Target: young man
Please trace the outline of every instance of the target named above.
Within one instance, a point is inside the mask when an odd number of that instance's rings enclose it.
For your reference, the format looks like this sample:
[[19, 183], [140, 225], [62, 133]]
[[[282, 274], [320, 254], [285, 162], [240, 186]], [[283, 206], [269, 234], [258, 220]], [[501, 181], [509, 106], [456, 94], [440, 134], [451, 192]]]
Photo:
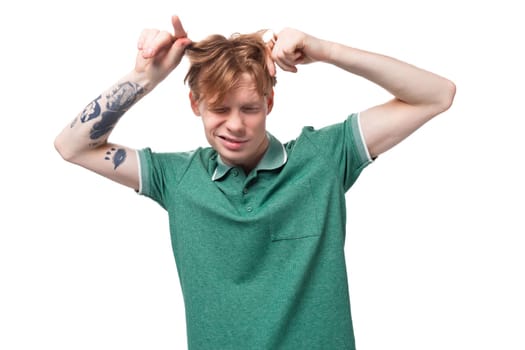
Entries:
[[[455, 85], [446, 79], [392, 58], [320, 39], [293, 29], [285, 29], [265, 42], [261, 33], [231, 37], [213, 36], [193, 44], [175, 15], [172, 19], [174, 34], [146, 29], [139, 38], [138, 53], [134, 70], [88, 105], [56, 139], [55, 146], [63, 158], [138, 191], [156, 201], [168, 211], [173, 249], [185, 302], [189, 349], [355, 349], [344, 252], [345, 226], [345, 193], [372, 159], [391, 148], [432, 118], [449, 108], [455, 95]], [[285, 71], [295, 72], [297, 64], [324, 62], [377, 83], [393, 95], [393, 99], [349, 117], [340, 123], [317, 130], [305, 127], [296, 140], [282, 144], [265, 130], [266, 117], [272, 110], [276, 65]], [[108, 142], [107, 138], [120, 117], [136, 102], [149, 92], [177, 66], [186, 53], [191, 62], [186, 78], [193, 112], [202, 118], [206, 138], [211, 146], [184, 153], [154, 153], [150, 149], [136, 150]]]

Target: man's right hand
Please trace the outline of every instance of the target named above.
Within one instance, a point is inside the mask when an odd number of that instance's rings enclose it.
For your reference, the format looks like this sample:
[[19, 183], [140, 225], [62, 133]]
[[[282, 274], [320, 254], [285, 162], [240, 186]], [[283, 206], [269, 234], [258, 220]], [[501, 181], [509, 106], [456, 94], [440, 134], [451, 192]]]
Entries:
[[136, 60], [135, 71], [140, 74], [144, 74], [146, 79], [154, 86], [158, 84], [172, 72], [180, 62], [184, 54], [185, 49], [191, 42], [186, 33], [178, 16], [172, 16], [172, 23], [174, 30], [173, 34], [166, 31], [161, 31], [157, 29], [146, 29], [142, 31], [138, 43], [138, 52]]

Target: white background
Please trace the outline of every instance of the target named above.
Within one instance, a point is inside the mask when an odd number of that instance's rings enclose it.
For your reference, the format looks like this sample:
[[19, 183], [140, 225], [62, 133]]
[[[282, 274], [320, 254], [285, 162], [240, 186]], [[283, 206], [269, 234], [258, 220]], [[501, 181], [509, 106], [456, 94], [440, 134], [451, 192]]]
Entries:
[[[356, 340], [359, 350], [392, 349], [525, 350], [524, 211], [524, 88], [523, 13], [514, 1], [487, 2], [433, 1], [386, 0], [305, 2], [301, 1], [101, 1], [67, 2], [34, 0], [0, 5], [1, 172], [0, 267], [0, 349], [184, 349], [186, 342], [183, 303], [169, 237], [167, 218], [160, 206], [132, 191], [62, 160], [53, 147], [54, 137], [84, 106], [133, 67], [137, 37], [144, 27], [170, 28], [170, 14], [179, 14], [191, 38], [197, 41], [212, 33], [252, 32], [264, 28], [295, 27], [315, 35], [402, 59], [447, 77], [458, 85], [454, 106], [369, 166], [348, 194], [347, 256]], [[284, 142], [296, 136], [304, 124], [319, 127], [343, 120], [347, 114], [385, 101], [390, 96], [373, 84], [327, 65], [302, 66], [297, 74], [278, 72], [275, 107], [268, 121], [268, 129]], [[191, 114], [183, 81], [185, 62], [156, 91], [145, 98], [122, 119], [110, 140], [138, 148], [148, 146], [157, 151], [186, 151], [205, 144], [199, 120]]]

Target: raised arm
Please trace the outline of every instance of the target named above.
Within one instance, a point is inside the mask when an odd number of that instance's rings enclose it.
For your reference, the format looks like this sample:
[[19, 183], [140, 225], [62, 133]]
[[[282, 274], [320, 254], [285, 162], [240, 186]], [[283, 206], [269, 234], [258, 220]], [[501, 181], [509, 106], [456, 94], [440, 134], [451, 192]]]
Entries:
[[381, 86], [393, 95], [393, 99], [382, 104], [372, 107], [360, 113], [361, 128], [371, 156], [375, 157], [393, 147], [435, 116], [447, 110], [452, 104], [455, 94], [455, 85], [450, 81], [442, 77], [391, 57], [354, 48], [342, 44], [320, 39], [293, 29], [284, 29], [277, 36], [272, 48], [272, 57], [277, 65], [286, 71], [297, 72], [296, 65], [319, 61], [335, 65], [351, 73], [355, 74]]
[[139, 179], [137, 159], [133, 149], [108, 142], [109, 135], [121, 117], [138, 101], [169, 75], [181, 61], [185, 47], [191, 43], [178, 17], [173, 15], [172, 20], [174, 34], [153, 29], [143, 30], [138, 42], [138, 52], [134, 69], [115, 84], [92, 101], [79, 114], [55, 139], [55, 148], [65, 160], [74, 163], [131, 188], [138, 189], [139, 185]]

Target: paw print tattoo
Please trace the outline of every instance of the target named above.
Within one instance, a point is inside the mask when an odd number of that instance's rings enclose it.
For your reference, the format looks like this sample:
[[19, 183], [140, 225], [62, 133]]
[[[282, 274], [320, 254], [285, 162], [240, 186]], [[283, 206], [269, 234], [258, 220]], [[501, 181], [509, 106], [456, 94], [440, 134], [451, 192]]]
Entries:
[[115, 148], [111, 148], [110, 150], [106, 152], [105, 160], [109, 160], [113, 162], [114, 170], [118, 167], [125, 161], [127, 154], [125, 149], [121, 148], [117, 149]]

